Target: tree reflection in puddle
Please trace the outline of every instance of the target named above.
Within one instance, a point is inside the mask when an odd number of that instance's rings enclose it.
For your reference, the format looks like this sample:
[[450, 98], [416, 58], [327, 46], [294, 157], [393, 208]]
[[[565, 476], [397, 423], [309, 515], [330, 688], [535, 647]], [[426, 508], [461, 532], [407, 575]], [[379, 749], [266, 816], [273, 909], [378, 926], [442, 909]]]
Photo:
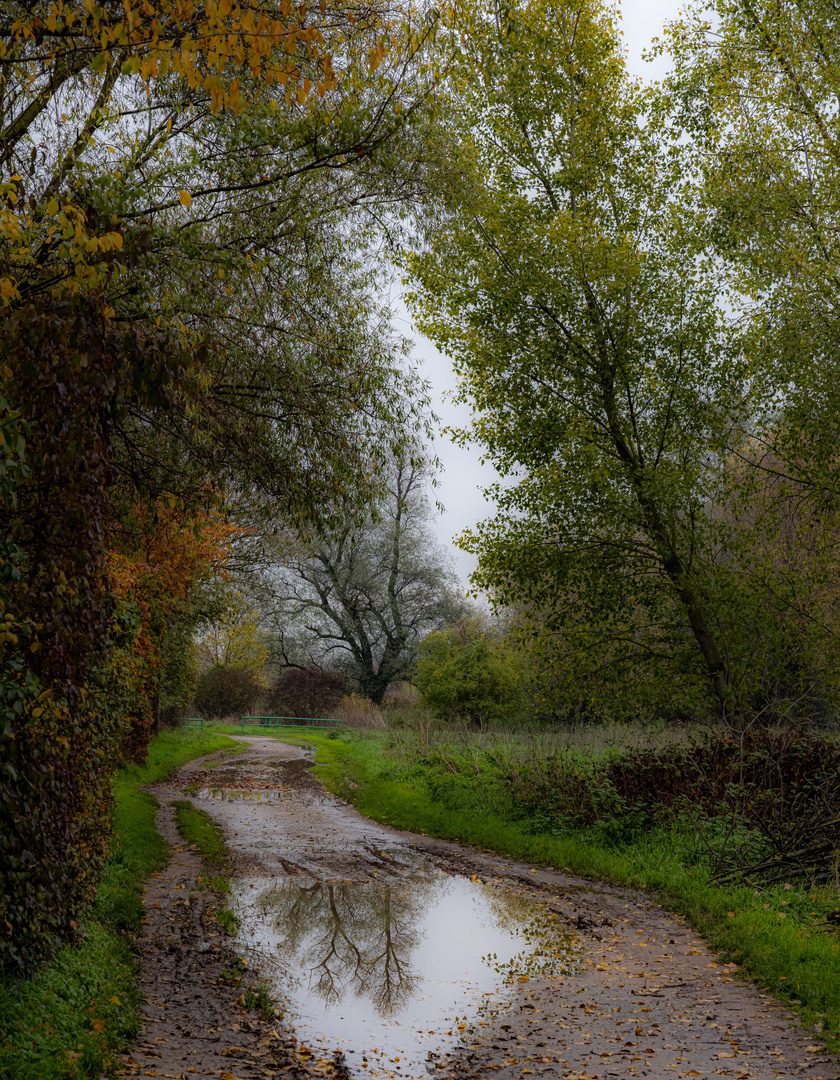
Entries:
[[428, 884], [371, 886], [313, 881], [303, 884], [287, 881], [261, 893], [257, 905], [282, 941], [276, 953], [291, 971], [308, 972], [310, 991], [330, 1006], [340, 1003], [347, 994], [368, 998], [378, 1014], [385, 1017], [402, 1008], [416, 987], [416, 976], [410, 965], [410, 956], [417, 943], [417, 925], [423, 910]]
[[233, 885], [241, 948], [252, 953], [283, 1004], [285, 1015], [301, 1042], [324, 1054], [343, 1049], [353, 1076], [425, 1077], [427, 1063], [446, 1051], [488, 1010], [505, 1002], [511, 983], [523, 976], [557, 976], [573, 970], [576, 950], [570, 937], [545, 906], [477, 881], [443, 875], [415, 875], [397, 883], [361, 884], [300, 879], [246, 879]]

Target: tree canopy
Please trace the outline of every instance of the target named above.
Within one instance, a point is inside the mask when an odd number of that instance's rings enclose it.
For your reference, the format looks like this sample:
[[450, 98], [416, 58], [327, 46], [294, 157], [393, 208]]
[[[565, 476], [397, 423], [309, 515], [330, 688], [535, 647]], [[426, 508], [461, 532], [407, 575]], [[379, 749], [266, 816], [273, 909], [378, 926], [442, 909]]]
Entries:
[[[224, 563], [242, 532], [230, 509], [269, 497], [282, 503], [287, 520], [329, 519], [353, 497], [362, 505], [367, 474], [396, 427], [408, 425], [424, 391], [404, 370], [402, 349], [376, 291], [375, 225], [394, 217], [415, 186], [408, 121], [427, 99], [429, 80], [423, 53], [436, 21], [421, 10], [385, 5], [258, 3], [49, 1], [5, 4], [0, 24], [0, 400], [4, 450], [0, 603], [5, 628], [0, 647], [0, 811], [4, 891], [0, 904], [0, 964], [29, 968], [73, 933], [107, 850], [111, 778], [122, 754], [142, 758], [161, 700], [162, 679], [189, 665], [171, 664], [173, 629], [201, 576]], [[397, 140], [406, 148], [387, 162]]]
[[[530, 604], [541, 616], [531, 625], [563, 670], [568, 708], [620, 710], [628, 689], [644, 706], [689, 713], [711, 699], [717, 712], [734, 721], [761, 708], [766, 672], [786, 666], [788, 696], [798, 696], [831, 669], [824, 662], [833, 627], [792, 561], [780, 556], [779, 523], [805, 495], [805, 462], [828, 461], [824, 431], [808, 411], [824, 381], [798, 337], [794, 308], [784, 312], [778, 302], [787, 284], [760, 296], [718, 238], [707, 179], [712, 165], [730, 166], [696, 84], [644, 90], [627, 75], [610, 9], [590, 0], [535, 0], [504, 6], [465, 5], [459, 72], [448, 85], [453, 118], [435, 176], [439, 211], [428, 214], [424, 242], [407, 261], [419, 324], [455, 361], [462, 399], [474, 406], [474, 424], [460, 436], [478, 442], [508, 481], [493, 492], [501, 511], [462, 539], [480, 558], [476, 580], [502, 603]], [[807, 525], [823, 529], [809, 572], [823, 578], [834, 564], [837, 507], [824, 503]], [[803, 466], [776, 485], [768, 456], [793, 433], [783, 460]], [[690, 136], [689, 108], [705, 119], [704, 141]], [[700, 78], [686, 45], [684, 79]], [[765, 492], [760, 516], [749, 510], [759, 488]], [[726, 218], [737, 244], [740, 219], [731, 212]], [[704, 56], [710, 66], [721, 57], [711, 47]]]

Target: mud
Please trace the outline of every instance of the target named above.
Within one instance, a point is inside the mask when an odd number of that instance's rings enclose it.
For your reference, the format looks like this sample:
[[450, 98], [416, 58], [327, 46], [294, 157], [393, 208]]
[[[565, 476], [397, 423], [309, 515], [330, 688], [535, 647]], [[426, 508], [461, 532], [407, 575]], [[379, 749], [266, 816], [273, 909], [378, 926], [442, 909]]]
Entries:
[[[286, 891], [281, 910], [295, 888], [360, 888], [372, 898], [387, 887], [410, 897], [433, 875], [450, 875], [477, 886], [489, 882], [494, 896], [518, 899], [565, 929], [575, 961], [552, 971], [524, 974], [504, 970], [493, 991], [468, 987], [469, 1007], [452, 1007], [446, 1043], [440, 1043], [440, 1026], [411, 1029], [429, 1034], [425, 1062], [390, 1053], [392, 1075], [408, 1077], [435, 1075], [455, 1078], [547, 1076], [573, 1080], [639, 1077], [730, 1077], [739, 1080], [774, 1080], [786, 1077], [837, 1080], [838, 1066], [817, 1037], [804, 1032], [782, 1005], [743, 979], [735, 966], [722, 964], [681, 920], [660, 908], [645, 894], [587, 882], [567, 873], [536, 868], [458, 845], [400, 832], [371, 822], [321, 789], [304, 751], [268, 739], [248, 737], [249, 749], [237, 758], [191, 763], [170, 787], [158, 789], [161, 826], [176, 848], [172, 866], [147, 888], [148, 933], [143, 954], [147, 1020], [130, 1068], [141, 1075], [202, 1076], [239, 1080], [254, 1076], [370, 1076], [383, 1062], [358, 1041], [359, 1021], [346, 1039], [347, 1059], [332, 1056], [343, 1050], [339, 1035], [316, 1042], [293, 1030], [291, 1012], [283, 1023], [265, 1022], [241, 1006], [241, 990], [225, 983], [221, 973], [232, 964], [231, 942], [203, 915], [201, 897], [184, 904], [201, 872], [198, 858], [178, 841], [166, 803], [187, 793], [223, 826], [240, 869], [239, 906], [245, 914], [252, 899], [267, 890]], [[276, 929], [282, 948], [254, 936], [259, 926], [246, 914], [248, 955], [278, 987], [300, 959], [290, 956], [282, 919]], [[406, 928], [419, 927], [419, 916], [407, 914]], [[407, 998], [404, 1024], [408, 1029], [412, 1006]]]
[[[243, 1007], [244, 982], [237, 972], [242, 966], [231, 941], [214, 918], [212, 894], [200, 888], [203, 864], [198, 854], [182, 842], [177, 830], [171, 800], [182, 795], [176, 787], [157, 785], [153, 789], [161, 803], [156, 820], [157, 826], [174, 851], [168, 868], [150, 880], [144, 889], [145, 935], [140, 941], [144, 1002], [140, 1041], [123, 1058], [123, 1075], [178, 1078], [212, 1077], [216, 1080], [287, 1077], [301, 1080], [316, 1075], [310, 1064], [300, 1057], [293, 1036], [277, 1023]], [[341, 1080], [345, 1075], [340, 1061], [332, 1063], [331, 1074]]]

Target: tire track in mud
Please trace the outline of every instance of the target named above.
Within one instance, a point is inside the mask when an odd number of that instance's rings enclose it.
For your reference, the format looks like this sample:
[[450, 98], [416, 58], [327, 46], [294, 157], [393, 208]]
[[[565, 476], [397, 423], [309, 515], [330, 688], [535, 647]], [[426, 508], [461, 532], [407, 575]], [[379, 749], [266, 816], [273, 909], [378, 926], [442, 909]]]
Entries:
[[[220, 974], [232, 962], [232, 942], [209, 924], [199, 899], [184, 905], [200, 873], [200, 859], [178, 839], [168, 801], [189, 795], [224, 828], [241, 877], [259, 880], [333, 882], [373, 886], [411, 881], [419, 869], [495, 884], [506, 893], [540, 904], [574, 933], [579, 956], [573, 973], [521, 979], [493, 1008], [464, 1026], [459, 1044], [436, 1056], [431, 1039], [425, 1071], [408, 1073], [395, 1064], [391, 1075], [513, 1079], [541, 1076], [568, 1080], [691, 1077], [767, 1080], [802, 1077], [812, 1080], [838, 1080], [837, 1063], [780, 1003], [741, 978], [735, 965], [722, 965], [692, 930], [640, 892], [585, 881], [563, 872], [538, 868], [458, 845], [402, 832], [371, 822], [325, 792], [311, 772], [307, 753], [272, 739], [247, 737], [247, 751], [211, 770], [208, 758], [188, 765], [172, 784], [152, 789], [161, 802], [160, 827], [175, 849], [170, 868], [147, 886], [148, 935], [143, 944], [143, 974], [147, 997], [142, 1038], [128, 1065], [133, 1074], [242, 1080], [252, 1077], [351, 1076], [344, 1061], [298, 1044], [293, 1031], [246, 1014]], [[350, 1063], [353, 1077], [376, 1074], [357, 1055]]]

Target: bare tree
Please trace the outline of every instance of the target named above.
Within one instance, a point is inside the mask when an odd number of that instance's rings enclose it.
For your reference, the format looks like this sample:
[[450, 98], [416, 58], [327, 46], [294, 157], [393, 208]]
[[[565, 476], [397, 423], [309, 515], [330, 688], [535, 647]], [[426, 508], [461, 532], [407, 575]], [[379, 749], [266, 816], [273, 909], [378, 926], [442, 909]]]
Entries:
[[362, 524], [349, 512], [340, 527], [301, 534], [296, 554], [288, 556], [269, 574], [269, 591], [275, 604], [270, 619], [277, 645], [274, 656], [281, 666], [331, 667], [344, 670], [358, 681], [363, 694], [379, 705], [391, 683], [411, 677], [418, 642], [429, 632], [457, 616], [463, 606], [450, 558], [430, 530], [431, 511], [428, 490], [432, 472], [427, 457], [416, 455], [416, 448], [402, 448], [394, 452], [389, 474], [379, 499]]

